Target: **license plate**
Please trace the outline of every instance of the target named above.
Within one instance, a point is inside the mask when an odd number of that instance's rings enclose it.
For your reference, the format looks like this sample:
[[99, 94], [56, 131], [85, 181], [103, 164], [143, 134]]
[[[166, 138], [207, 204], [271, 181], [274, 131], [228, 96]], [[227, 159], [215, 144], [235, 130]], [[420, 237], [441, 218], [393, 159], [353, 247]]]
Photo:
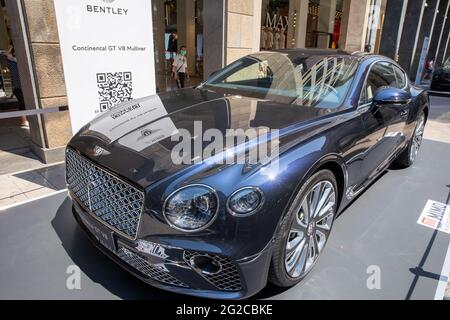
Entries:
[[87, 217], [82, 214], [80, 216], [83, 223], [97, 240], [99, 242], [110, 251], [115, 252], [116, 248], [114, 240], [113, 232], [92, 219]]

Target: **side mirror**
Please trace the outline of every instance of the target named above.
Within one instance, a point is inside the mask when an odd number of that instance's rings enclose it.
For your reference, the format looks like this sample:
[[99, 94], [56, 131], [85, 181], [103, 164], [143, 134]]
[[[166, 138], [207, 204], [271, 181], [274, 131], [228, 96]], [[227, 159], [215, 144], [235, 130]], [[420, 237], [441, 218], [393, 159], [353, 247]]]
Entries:
[[389, 104], [395, 104], [402, 105], [406, 104], [410, 102], [412, 97], [410, 93], [404, 90], [396, 88], [390, 87], [385, 87], [378, 90], [375, 95], [373, 101], [373, 106], [379, 106]]

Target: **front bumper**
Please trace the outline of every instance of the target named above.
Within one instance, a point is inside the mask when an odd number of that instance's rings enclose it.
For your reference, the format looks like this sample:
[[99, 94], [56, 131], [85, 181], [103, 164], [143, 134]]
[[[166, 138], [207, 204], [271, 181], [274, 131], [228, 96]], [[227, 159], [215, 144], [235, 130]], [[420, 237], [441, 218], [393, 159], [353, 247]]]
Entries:
[[[260, 291], [267, 284], [267, 277], [272, 251], [271, 242], [260, 252], [254, 256], [234, 261], [228, 257], [221, 256], [208, 252], [167, 245], [167, 237], [162, 245], [153, 238], [151, 243], [142, 239], [131, 240], [116, 233], [111, 229], [101, 224], [87, 212], [74, 199], [73, 204], [73, 213], [77, 221], [93, 242], [101, 251], [122, 267], [141, 280], [155, 287], [172, 292], [207, 298], [220, 299], [240, 299], [249, 297]], [[221, 264], [220, 272], [213, 274], [202, 273], [198, 268], [191, 267], [190, 258], [194, 255], [207, 256]], [[152, 245], [157, 244], [157, 249]]]

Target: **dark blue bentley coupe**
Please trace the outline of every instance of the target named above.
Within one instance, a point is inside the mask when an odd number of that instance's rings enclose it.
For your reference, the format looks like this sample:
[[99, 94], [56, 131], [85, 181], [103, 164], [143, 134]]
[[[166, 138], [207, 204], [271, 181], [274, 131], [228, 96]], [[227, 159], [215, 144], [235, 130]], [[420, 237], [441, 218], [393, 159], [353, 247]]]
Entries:
[[66, 153], [67, 179], [76, 219], [100, 250], [129, 272], [149, 284], [165, 290], [204, 297], [232, 299], [252, 296], [265, 287], [268, 280], [277, 286], [288, 287], [297, 284], [311, 271], [324, 249], [336, 216], [393, 163], [401, 167], [411, 166], [417, 157], [429, 111], [429, 99], [426, 92], [412, 85], [404, 71], [394, 61], [381, 56], [339, 51], [305, 50], [284, 50], [249, 55], [216, 72], [206, 81], [198, 86], [126, 102], [99, 116], [80, 130], [68, 145]]

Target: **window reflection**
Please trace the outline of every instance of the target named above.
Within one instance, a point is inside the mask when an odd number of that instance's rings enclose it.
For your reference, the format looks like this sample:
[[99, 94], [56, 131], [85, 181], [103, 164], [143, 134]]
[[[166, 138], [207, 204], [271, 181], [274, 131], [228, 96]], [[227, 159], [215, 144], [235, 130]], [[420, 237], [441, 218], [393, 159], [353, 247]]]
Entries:
[[261, 53], [245, 57], [232, 64], [206, 82], [203, 86], [213, 90], [225, 89], [236, 91], [236, 94], [251, 96], [283, 103], [289, 103], [303, 106], [333, 109], [338, 108], [342, 103], [346, 95], [358, 65], [357, 61], [353, 57], [331, 56], [297, 56], [293, 57], [283, 53]]

